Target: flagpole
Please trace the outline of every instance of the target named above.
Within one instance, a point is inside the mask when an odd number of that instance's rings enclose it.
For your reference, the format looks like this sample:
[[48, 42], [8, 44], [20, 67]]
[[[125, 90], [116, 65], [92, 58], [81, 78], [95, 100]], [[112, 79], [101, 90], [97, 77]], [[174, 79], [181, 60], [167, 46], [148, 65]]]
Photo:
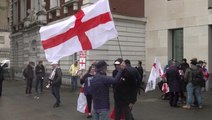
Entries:
[[[117, 36], [118, 44], [119, 48], [121, 57], [123, 60], [122, 49], [121, 51], [120, 41], [118, 37]], [[113, 21], [115, 20], [112, 18], [114, 18], [112, 13], [111, 12], [111, 17]], [[116, 24], [114, 22], [115, 28], [116, 28]], [[110, 6], [109, 0], [108, 2], [109, 6]], [[118, 29], [116, 29], [116, 30], [117, 30]]]
[[121, 57], [123, 60], [122, 49], [121, 51], [120, 41], [118, 37], [117, 36], [118, 42], [118, 44], [120, 52]]

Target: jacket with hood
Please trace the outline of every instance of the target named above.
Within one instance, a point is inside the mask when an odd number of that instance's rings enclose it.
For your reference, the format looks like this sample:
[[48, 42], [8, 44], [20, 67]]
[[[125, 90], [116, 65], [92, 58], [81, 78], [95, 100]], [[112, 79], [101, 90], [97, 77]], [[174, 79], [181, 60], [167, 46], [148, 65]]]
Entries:
[[186, 82], [188, 82], [188, 83], [192, 81], [192, 70], [198, 70], [199, 68], [201, 76], [203, 77], [203, 75], [200, 68], [196, 65], [191, 64], [191, 67], [187, 68], [184, 76]]

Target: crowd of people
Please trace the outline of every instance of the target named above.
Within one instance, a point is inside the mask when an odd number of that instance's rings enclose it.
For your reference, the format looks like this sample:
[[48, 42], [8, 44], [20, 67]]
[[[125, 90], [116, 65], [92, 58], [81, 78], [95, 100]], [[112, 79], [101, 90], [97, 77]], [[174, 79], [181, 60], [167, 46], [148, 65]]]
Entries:
[[[119, 58], [114, 61], [114, 66], [115, 68], [112, 73], [112, 76], [108, 76], [107, 73], [107, 68], [108, 64], [104, 61], [100, 61], [96, 63], [92, 64], [87, 73], [83, 76], [81, 80], [80, 80], [84, 87], [84, 94], [86, 95], [86, 99], [88, 104], [89, 111], [87, 117], [88, 118], [93, 118], [93, 120], [109, 120], [110, 118], [115, 120], [119, 120], [123, 119], [128, 120], [134, 120], [132, 112], [133, 107], [137, 100], [137, 94], [141, 92], [140, 91], [143, 75], [143, 70], [141, 61], [138, 61], [138, 66], [134, 67], [131, 66], [131, 63], [129, 59], [124, 60], [121, 58]], [[112, 85], [113, 89], [114, 107], [112, 113], [109, 113], [110, 109], [109, 92], [109, 90]], [[92, 114], [91, 113], [91, 103], [93, 103], [93, 107]]]
[[[134, 120], [132, 112], [133, 107], [137, 100], [137, 94], [140, 94], [141, 86], [143, 77], [143, 73], [142, 62], [138, 60], [138, 64], [135, 68], [131, 66], [131, 61], [127, 59], [117, 58], [114, 62], [114, 69], [112, 73], [112, 76], [108, 76], [107, 73], [108, 64], [103, 60], [93, 63], [85, 74], [81, 75], [79, 66], [77, 61], [70, 67], [69, 72], [71, 76], [71, 91], [73, 92], [77, 91], [77, 82], [79, 79], [81, 84], [84, 88], [84, 93], [86, 97], [87, 107], [88, 107], [87, 118], [93, 118], [93, 120], [107, 120], [111, 118], [115, 120], [119, 120], [123, 119], [128, 120]], [[209, 74], [206, 68], [207, 62], [200, 60], [198, 62], [197, 58], [190, 59], [190, 66], [185, 58], [180, 63], [173, 59], [170, 60], [164, 69], [164, 77], [163, 82], [168, 84], [169, 88], [168, 98], [169, 100], [169, 105], [172, 107], [178, 107], [182, 104], [182, 108], [189, 109], [193, 106], [196, 106], [201, 109], [203, 106], [203, 98], [201, 94], [203, 88], [207, 88], [207, 85]], [[26, 86], [25, 93], [28, 95], [32, 94], [32, 86], [33, 80], [36, 76], [35, 87], [36, 95], [43, 92], [45, 72], [45, 68], [41, 61], [39, 61], [35, 68], [35, 77], [34, 74], [34, 63], [30, 62], [23, 71], [23, 75], [26, 80]], [[62, 81], [62, 71], [60, 67], [58, 62], [52, 62], [52, 71], [48, 77], [49, 83], [46, 87], [51, 87], [51, 92], [55, 99], [55, 103], [52, 107], [60, 107], [60, 88]], [[109, 90], [111, 86], [113, 89], [114, 109], [113, 107], [112, 113], [109, 113], [110, 109]], [[0, 82], [1, 80], [0, 91], [0, 96], [1, 96], [3, 76], [3, 66], [1, 66], [0, 73], [1, 71]]]
[[167, 83], [168, 83], [169, 89], [169, 94], [168, 92], [169, 98], [169, 103], [171, 107], [180, 107], [181, 104], [182, 108], [189, 109], [191, 109], [191, 106], [197, 106], [200, 110], [203, 106], [203, 97], [201, 93], [203, 89], [201, 88], [206, 89], [205, 85], [207, 85], [206, 82], [208, 82], [209, 74], [206, 68], [207, 63], [205, 61], [199, 60], [198, 62], [197, 58], [194, 58], [190, 60], [190, 65], [188, 64], [186, 59], [184, 58], [181, 63], [179, 63], [175, 60], [173, 59], [169, 61], [167, 66], [166, 66], [164, 71], [165, 71], [166, 80], [162, 80]]

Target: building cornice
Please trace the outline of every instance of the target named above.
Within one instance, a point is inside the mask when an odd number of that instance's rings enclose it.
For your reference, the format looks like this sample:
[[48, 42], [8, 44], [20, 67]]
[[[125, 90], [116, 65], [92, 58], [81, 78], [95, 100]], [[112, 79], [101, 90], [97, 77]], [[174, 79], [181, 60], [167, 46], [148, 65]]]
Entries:
[[15, 33], [11, 33], [9, 37], [11, 38], [19, 36], [23, 34], [23, 32], [21, 31], [19, 31]]
[[116, 19], [120, 19], [129, 20], [138, 21], [146, 23], [147, 21], [147, 19], [142, 17], [133, 17], [120, 15], [114, 14], [112, 14], [113, 18]]
[[[114, 14], [112, 14], [113, 18], [116, 19], [121, 19], [128, 20], [137, 21], [145, 23], [147, 22], [147, 19], [146, 18], [138, 17], [132, 17], [120, 15]], [[50, 22], [46, 25], [49, 25], [62, 21], [66, 20], [72, 16], [68, 16], [68, 17], [63, 18], [55, 21]]]

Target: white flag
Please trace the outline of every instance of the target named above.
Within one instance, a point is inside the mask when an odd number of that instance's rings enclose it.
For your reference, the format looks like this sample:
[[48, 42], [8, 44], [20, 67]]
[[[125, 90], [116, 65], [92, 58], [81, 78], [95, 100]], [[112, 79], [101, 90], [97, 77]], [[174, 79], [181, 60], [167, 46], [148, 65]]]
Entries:
[[99, 1], [92, 5], [84, 8], [78, 12], [73, 16], [66, 20], [52, 25], [41, 27], [40, 31], [40, 35], [43, 47], [45, 52], [46, 58], [49, 62], [59, 61], [62, 57], [68, 56], [80, 51], [84, 50], [88, 50], [97, 48], [101, 46], [107, 41], [111, 39], [116, 38], [118, 35], [117, 31], [114, 24], [112, 17], [108, 0], [99, 0]]
[[145, 91], [146, 92], [153, 90], [155, 90], [156, 86], [156, 79], [159, 77], [164, 75], [163, 69], [162, 69], [160, 61], [156, 58], [155, 57], [154, 64], [153, 63], [152, 67], [149, 78], [147, 84]]

